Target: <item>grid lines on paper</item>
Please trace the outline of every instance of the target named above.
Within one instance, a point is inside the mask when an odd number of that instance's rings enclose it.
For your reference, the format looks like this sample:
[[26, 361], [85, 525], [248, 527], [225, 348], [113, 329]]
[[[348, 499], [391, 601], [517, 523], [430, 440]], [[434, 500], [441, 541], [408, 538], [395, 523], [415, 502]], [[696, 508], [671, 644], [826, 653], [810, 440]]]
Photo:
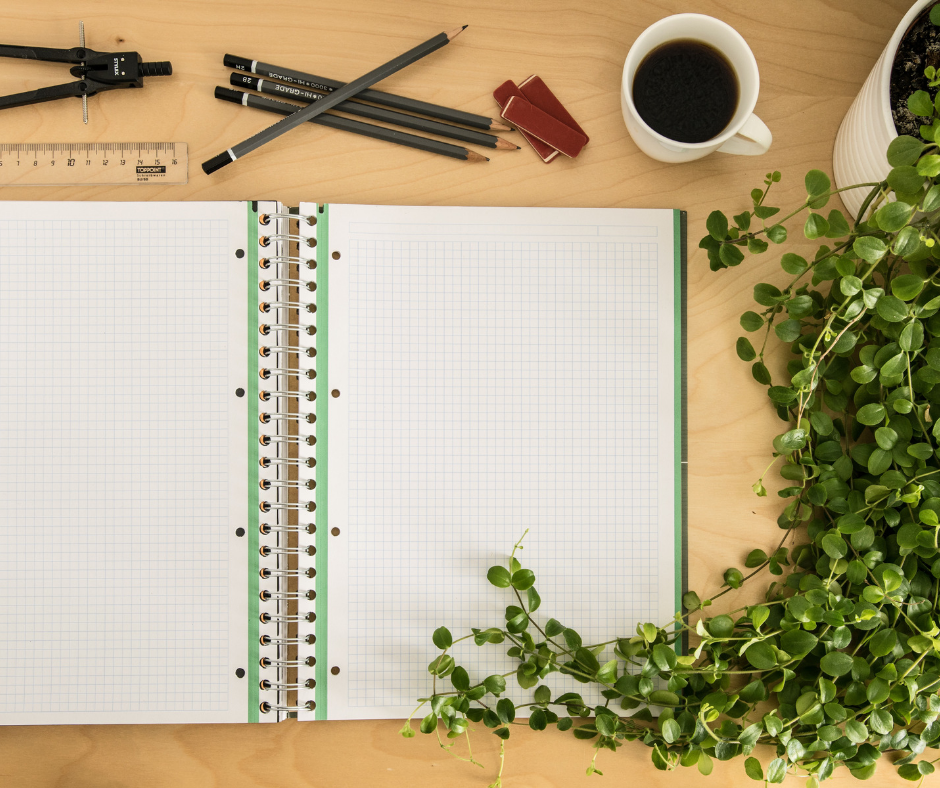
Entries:
[[[656, 434], [661, 418], [657, 381], [660, 366], [672, 363], [657, 356], [658, 320], [673, 317], [658, 315], [657, 243], [601, 240], [558, 242], [498, 240], [387, 239], [350, 234], [349, 271], [349, 416], [348, 565], [349, 707], [403, 706], [430, 692], [431, 631], [445, 623], [458, 636], [475, 627], [502, 626], [510, 595], [485, 581], [487, 567], [501, 562], [528, 527], [522, 561], [536, 572], [544, 612], [578, 628], [586, 643], [632, 634], [638, 621], [655, 620], [659, 609], [659, 495], [671, 495], [670, 481], [656, 482], [660, 448]], [[473, 655], [479, 676], [514, 669], [503, 647], [489, 646]], [[556, 688], [583, 689], [556, 674], [549, 680]], [[454, 651], [458, 664], [474, 645]]]
[[0, 220], [0, 510], [0, 626], [5, 634], [0, 649], [0, 712], [123, 712], [223, 710], [228, 706], [228, 263], [228, 222], [213, 220]]

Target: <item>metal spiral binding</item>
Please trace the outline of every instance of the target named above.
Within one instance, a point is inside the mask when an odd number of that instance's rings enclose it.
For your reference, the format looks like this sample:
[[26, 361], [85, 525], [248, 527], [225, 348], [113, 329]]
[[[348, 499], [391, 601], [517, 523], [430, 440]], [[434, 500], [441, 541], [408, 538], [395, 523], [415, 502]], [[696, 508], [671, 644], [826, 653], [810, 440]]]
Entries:
[[298, 712], [313, 711], [315, 680], [297, 678], [297, 670], [314, 667], [314, 591], [301, 591], [301, 582], [317, 574], [313, 565], [315, 526], [295, 519], [315, 510], [313, 469], [316, 438], [314, 434], [316, 392], [300, 389], [301, 382], [315, 379], [316, 317], [315, 239], [308, 234], [318, 217], [301, 217], [276, 206], [259, 214], [259, 319], [258, 354], [266, 366], [259, 365], [259, 414], [260, 474], [259, 507], [262, 514], [260, 556], [261, 607], [260, 712], [282, 717]]

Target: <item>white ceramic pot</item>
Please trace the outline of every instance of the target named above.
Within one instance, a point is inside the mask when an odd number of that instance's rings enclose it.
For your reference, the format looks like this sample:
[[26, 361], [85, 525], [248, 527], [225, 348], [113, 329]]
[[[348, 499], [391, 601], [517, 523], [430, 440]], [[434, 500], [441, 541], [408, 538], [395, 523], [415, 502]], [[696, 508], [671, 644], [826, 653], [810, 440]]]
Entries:
[[[895, 55], [903, 37], [916, 17], [935, 0], [917, 0], [902, 19], [843, 120], [836, 138], [833, 154], [833, 173], [836, 186], [840, 188], [858, 183], [883, 181], [891, 169], [886, 160], [887, 145], [897, 136], [890, 109], [890, 78]], [[841, 193], [842, 200], [852, 219], [856, 216], [870, 189], [854, 189]]]

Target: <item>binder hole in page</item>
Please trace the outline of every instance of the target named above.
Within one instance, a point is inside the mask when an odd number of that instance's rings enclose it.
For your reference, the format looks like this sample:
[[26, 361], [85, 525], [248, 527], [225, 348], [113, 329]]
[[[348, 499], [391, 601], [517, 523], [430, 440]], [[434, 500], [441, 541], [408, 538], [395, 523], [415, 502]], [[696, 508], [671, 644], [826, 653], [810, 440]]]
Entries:
[[246, 393], [244, 388], [238, 387], [235, 392], [235, 395], [240, 398], [244, 397]]
[[244, 528], [240, 527], [235, 530], [235, 535], [238, 537], [244, 537], [246, 532]]
[[241, 259], [245, 257], [245, 251], [242, 249], [236, 249], [235, 254], [236, 258]]
[[340, 529], [337, 527], [333, 527], [331, 530], [331, 534], [334, 536], [338, 536], [340, 533]]
[[240, 679], [245, 677], [246, 673], [246, 672], [243, 668], [239, 668], [234, 671], [236, 672], [235, 673], [236, 677]]
[[332, 259], [337, 260], [339, 260], [341, 256], [339, 251], [334, 251], [332, 254]]
[[333, 389], [331, 392], [331, 396], [334, 398], [338, 398], [340, 395], [340, 391], [337, 389]]
[[330, 671], [332, 675], [339, 675], [341, 671], [339, 667], [337, 666], [333, 666]]

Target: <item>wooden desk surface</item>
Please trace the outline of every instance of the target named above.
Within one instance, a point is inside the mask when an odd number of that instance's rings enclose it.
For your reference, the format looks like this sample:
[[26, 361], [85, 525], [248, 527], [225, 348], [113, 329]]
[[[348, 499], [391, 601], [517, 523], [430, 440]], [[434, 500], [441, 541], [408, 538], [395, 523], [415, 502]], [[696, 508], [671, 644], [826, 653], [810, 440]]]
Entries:
[[[732, 272], [711, 273], [696, 245], [709, 210], [749, 208], [748, 193], [770, 169], [783, 171], [783, 206], [802, 200], [804, 172], [813, 167], [831, 171], [831, 150], [839, 122], [911, 0], [698, 0], [692, 4], [670, 0], [341, 0], [287, 0], [266, 4], [245, 0], [135, 3], [88, 0], [81, 4], [89, 48], [139, 50], [146, 60], [172, 60], [174, 77], [150, 80], [144, 90], [106, 93], [89, 101], [90, 124], [82, 126], [79, 101], [71, 100], [0, 112], [0, 142], [186, 140], [191, 150], [188, 186], [52, 187], [7, 188], [0, 197], [19, 200], [204, 200], [268, 198], [333, 202], [531, 206], [679, 207], [689, 211], [690, 582], [707, 593], [721, 584], [721, 572], [752, 548], [776, 545], [779, 498], [756, 499], [749, 488], [766, 465], [777, 424], [763, 391], [734, 353], [739, 314], [750, 307], [752, 285], [781, 278], [774, 254]], [[455, 761], [428, 736], [406, 741], [396, 735], [400, 722], [285, 723], [276, 725], [7, 727], [0, 732], [0, 783], [19, 788], [224, 788], [442, 785], [484, 788], [497, 775], [496, 739], [481, 728], [475, 738], [475, 752], [485, 770]], [[504, 80], [540, 74], [592, 137], [579, 159], [543, 164], [528, 147], [516, 152], [494, 151], [488, 164], [467, 164], [311, 126], [299, 129], [209, 178], [198, 164], [272, 122], [272, 116], [214, 100], [213, 86], [227, 84], [226, 51], [348, 80], [429, 36], [460, 24], [471, 26], [453, 45], [382, 84], [382, 88], [486, 114], [496, 109], [490, 92]], [[663, 165], [640, 154], [626, 133], [618, 104], [621, 69], [628, 47], [642, 29], [665, 15], [688, 10], [714, 15], [739, 29], [754, 51], [763, 77], [757, 111], [776, 137], [770, 153], [758, 158], [717, 155], [686, 165]], [[718, 765], [709, 779], [692, 770], [667, 775], [653, 770], [646, 747], [635, 743], [598, 758], [606, 777], [584, 777], [593, 749], [569, 734], [513, 732], [504, 779], [506, 788], [576, 785], [713, 786], [750, 785], [741, 761]], [[77, 6], [66, 0], [7, 3], [0, 5], [2, 43], [68, 47], [77, 45]], [[0, 59], [0, 94], [71, 80], [62, 67]], [[905, 785], [884, 762], [876, 779], [880, 785]]]

